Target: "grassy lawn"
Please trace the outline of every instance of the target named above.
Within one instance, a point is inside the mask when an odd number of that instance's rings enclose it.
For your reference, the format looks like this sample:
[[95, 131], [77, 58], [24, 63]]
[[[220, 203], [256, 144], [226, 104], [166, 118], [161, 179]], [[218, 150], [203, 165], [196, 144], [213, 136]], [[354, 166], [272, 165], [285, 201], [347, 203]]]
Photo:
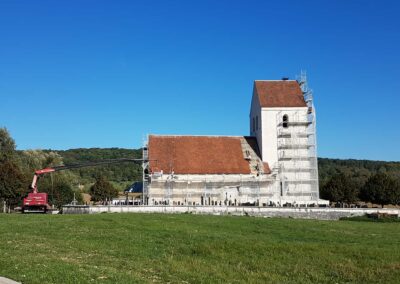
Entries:
[[198, 215], [122, 214], [75, 215], [10, 215], [0, 214], [0, 275], [25, 283], [127, 283], [160, 282], [183, 283], [235, 282], [248, 283], [345, 283], [400, 283], [400, 223], [382, 223], [339, 221], [326, 221], [237, 217], [202, 216]]

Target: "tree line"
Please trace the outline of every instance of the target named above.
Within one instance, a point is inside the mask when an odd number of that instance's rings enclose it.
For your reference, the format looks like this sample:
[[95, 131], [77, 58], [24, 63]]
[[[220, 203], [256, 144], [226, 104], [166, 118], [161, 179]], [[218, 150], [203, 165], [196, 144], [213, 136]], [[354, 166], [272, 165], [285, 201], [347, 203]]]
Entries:
[[[320, 197], [334, 202], [351, 204], [361, 201], [383, 205], [390, 204], [399, 204], [400, 162], [391, 162], [360, 160], [346, 160], [318, 158], [319, 167]], [[29, 186], [35, 170], [51, 166], [67, 164], [76, 164], [107, 159], [128, 158], [141, 158], [141, 149], [101, 148], [58, 150], [16, 150], [15, 142], [5, 127], [0, 129], [0, 201], [6, 201], [11, 207], [21, 205], [22, 198], [29, 192]], [[81, 192], [88, 193], [92, 196], [93, 201], [102, 202], [118, 195], [118, 191], [122, 191], [136, 181], [140, 181], [142, 177], [142, 170], [139, 164], [116, 164], [67, 170], [43, 176], [39, 183], [39, 190], [48, 193], [50, 202], [58, 207], [71, 202], [74, 195], [82, 203]]]
[[378, 172], [374, 174], [361, 186], [360, 186], [345, 173], [341, 172], [331, 177], [325, 185], [321, 187], [320, 192], [321, 198], [330, 200], [330, 201], [348, 205], [356, 203], [360, 201], [373, 203], [375, 204], [379, 204], [383, 207], [388, 204], [396, 205], [400, 205], [400, 182], [386, 173]]
[[354, 204], [358, 202], [369, 202], [383, 206], [389, 204], [396, 205], [400, 205], [400, 162], [394, 162], [373, 161], [365, 160], [345, 160], [320, 158], [318, 161], [319, 165], [320, 193], [321, 198], [327, 199], [332, 202], [336, 202], [344, 204]]

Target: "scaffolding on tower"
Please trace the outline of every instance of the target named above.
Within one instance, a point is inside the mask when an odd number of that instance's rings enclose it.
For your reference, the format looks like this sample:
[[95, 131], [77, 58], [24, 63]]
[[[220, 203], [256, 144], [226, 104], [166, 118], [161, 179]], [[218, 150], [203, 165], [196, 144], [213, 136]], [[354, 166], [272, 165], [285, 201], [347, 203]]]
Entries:
[[149, 171], [148, 150], [148, 144], [147, 139], [143, 139], [142, 156], [143, 161], [142, 166], [142, 181], [143, 187], [142, 200], [142, 204], [144, 205], [148, 205], [148, 195], [149, 179], [150, 175]]
[[288, 199], [295, 197], [302, 197], [309, 200], [319, 200], [318, 169], [316, 143], [316, 117], [313, 102], [312, 90], [308, 88], [306, 73], [302, 71], [297, 80], [302, 91], [307, 107], [307, 113], [302, 110], [298, 110], [286, 113], [285, 111], [279, 111], [276, 116], [277, 126], [277, 139], [278, 161], [279, 175], [281, 182], [281, 197]]

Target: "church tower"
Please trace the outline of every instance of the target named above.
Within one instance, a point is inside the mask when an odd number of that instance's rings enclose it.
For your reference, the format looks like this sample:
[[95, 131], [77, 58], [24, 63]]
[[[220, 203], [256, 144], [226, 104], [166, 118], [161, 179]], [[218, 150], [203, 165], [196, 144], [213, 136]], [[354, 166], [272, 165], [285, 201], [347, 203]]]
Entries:
[[278, 173], [280, 195], [282, 204], [313, 200], [318, 201], [319, 197], [318, 172], [316, 149], [316, 118], [311, 91], [307, 85], [306, 77], [303, 72], [298, 80], [290, 80], [286, 78], [279, 80], [256, 80], [254, 83], [250, 114], [250, 136], [256, 137], [261, 155], [263, 161], [268, 163], [273, 170]]

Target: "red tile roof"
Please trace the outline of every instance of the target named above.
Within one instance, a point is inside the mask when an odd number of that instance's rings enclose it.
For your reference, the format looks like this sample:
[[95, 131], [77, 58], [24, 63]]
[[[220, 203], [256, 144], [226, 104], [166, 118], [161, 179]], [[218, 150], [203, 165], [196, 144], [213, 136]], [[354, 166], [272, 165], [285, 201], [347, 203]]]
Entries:
[[258, 97], [259, 101], [261, 107], [305, 107], [307, 106], [303, 96], [302, 91], [298, 82], [294, 80], [279, 80], [277, 81], [255, 81], [254, 86], [253, 93]]
[[[162, 171], [165, 173], [171, 173], [172, 171], [176, 174], [251, 174], [249, 161], [244, 158], [241, 143], [242, 137], [214, 136], [166, 136], [150, 135], [148, 147], [150, 160], [157, 160], [150, 162], [150, 167], [152, 171]], [[255, 138], [244, 137], [247, 141], [251, 140], [255, 140]]]

